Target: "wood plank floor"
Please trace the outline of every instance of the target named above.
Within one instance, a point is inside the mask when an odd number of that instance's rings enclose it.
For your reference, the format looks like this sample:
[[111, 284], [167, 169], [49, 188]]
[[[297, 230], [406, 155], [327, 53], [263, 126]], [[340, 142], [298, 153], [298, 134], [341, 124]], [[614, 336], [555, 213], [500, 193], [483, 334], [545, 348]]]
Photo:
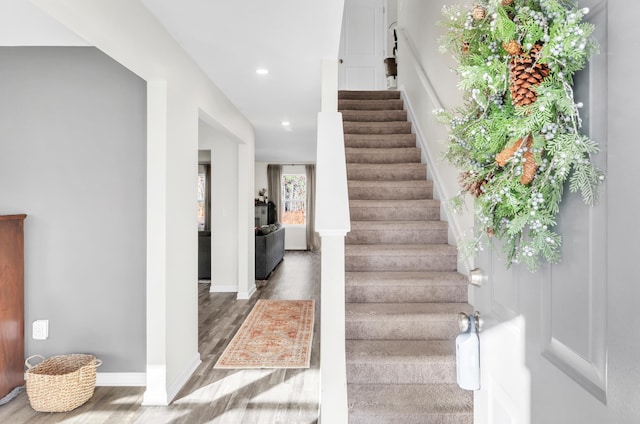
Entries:
[[[0, 408], [0, 423], [15, 424], [102, 424], [146, 423], [153, 424], [200, 424], [209, 423], [232, 424], [248, 423], [273, 424], [304, 424], [317, 423], [319, 398], [319, 393], [320, 253], [289, 251], [271, 276], [267, 284], [248, 300], [235, 300], [235, 293], [209, 293], [209, 284], [199, 284], [199, 346], [202, 364], [170, 406], [164, 407], [141, 406], [144, 389], [137, 387], [97, 387], [94, 396], [88, 403], [68, 413], [39, 413], [32, 410], [25, 393]], [[213, 366], [258, 299], [314, 299], [316, 310], [314, 334], [310, 369], [214, 370]]]

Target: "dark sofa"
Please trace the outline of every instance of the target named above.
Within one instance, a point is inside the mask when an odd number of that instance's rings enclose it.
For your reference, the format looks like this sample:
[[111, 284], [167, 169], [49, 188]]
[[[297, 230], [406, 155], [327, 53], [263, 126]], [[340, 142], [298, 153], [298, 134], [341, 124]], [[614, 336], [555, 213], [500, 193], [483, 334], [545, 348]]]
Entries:
[[265, 280], [284, 257], [284, 250], [285, 228], [281, 227], [270, 231], [264, 235], [261, 230], [256, 230], [255, 243], [255, 280]]
[[198, 280], [211, 280], [211, 231], [198, 231]]

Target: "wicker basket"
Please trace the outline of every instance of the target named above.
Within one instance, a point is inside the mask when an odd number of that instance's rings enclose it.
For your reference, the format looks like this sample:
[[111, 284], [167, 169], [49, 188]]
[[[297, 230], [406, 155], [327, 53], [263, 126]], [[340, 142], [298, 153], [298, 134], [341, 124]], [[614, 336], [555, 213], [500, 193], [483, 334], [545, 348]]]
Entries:
[[[38, 354], [30, 357], [24, 362], [27, 368], [26, 377], [26, 390], [32, 409], [41, 412], [65, 412], [70, 411], [80, 406], [90, 399], [93, 395], [96, 379], [96, 368], [102, 364], [101, 360], [96, 359], [94, 355], [78, 354], [51, 356], [46, 359]], [[35, 358], [39, 358], [43, 361], [33, 366], [29, 361]]]

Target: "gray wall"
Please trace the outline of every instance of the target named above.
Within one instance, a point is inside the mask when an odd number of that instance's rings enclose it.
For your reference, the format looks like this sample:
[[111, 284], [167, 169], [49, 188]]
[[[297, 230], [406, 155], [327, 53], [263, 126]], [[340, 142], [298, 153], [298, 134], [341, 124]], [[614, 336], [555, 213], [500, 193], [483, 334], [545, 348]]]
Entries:
[[[144, 372], [146, 361], [146, 311], [145, 302], [146, 272], [146, 85], [144, 81], [96, 49], [89, 47], [1, 47], [0, 52], [0, 209], [0, 214], [26, 213], [25, 230], [25, 324], [26, 354], [92, 353], [105, 361], [100, 372]], [[36, 319], [49, 319], [51, 336], [45, 341], [34, 341], [31, 336], [31, 323]]]

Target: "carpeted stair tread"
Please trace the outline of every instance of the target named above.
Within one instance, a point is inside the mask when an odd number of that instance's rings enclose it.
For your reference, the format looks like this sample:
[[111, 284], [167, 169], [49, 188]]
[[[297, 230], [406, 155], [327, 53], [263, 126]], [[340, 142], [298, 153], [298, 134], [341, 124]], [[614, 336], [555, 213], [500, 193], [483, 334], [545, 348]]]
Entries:
[[356, 148], [360, 147], [371, 148], [383, 148], [406, 147], [416, 147], [416, 134], [345, 134], [344, 137], [345, 143], [345, 147]]
[[345, 284], [346, 301], [354, 303], [375, 302], [389, 303], [440, 302], [462, 303], [467, 301], [467, 294], [468, 282], [465, 276], [456, 272], [404, 272], [347, 272]]
[[473, 424], [473, 392], [462, 390], [454, 384], [438, 384], [416, 385], [399, 384], [395, 385], [375, 385], [351, 384], [347, 388], [351, 399], [356, 399], [349, 402], [349, 424]]
[[345, 340], [346, 352], [347, 376], [350, 384], [451, 384], [456, 382], [455, 361], [455, 344], [450, 340]]
[[401, 187], [414, 187], [431, 186], [434, 184], [428, 180], [421, 180], [417, 181], [411, 180], [404, 180], [402, 181], [376, 181], [372, 182], [368, 181], [348, 181], [349, 186], [353, 186], [366, 187], [370, 189], [374, 189], [382, 187], [398, 188]]
[[448, 224], [443, 221], [430, 220], [420, 221], [355, 221], [351, 220], [351, 230], [346, 237], [346, 243], [351, 244], [424, 244], [447, 243], [448, 235]]
[[403, 110], [343, 110], [342, 112], [343, 122], [380, 122], [403, 121], [407, 121], [407, 112]]
[[409, 147], [407, 148], [345, 148], [346, 159], [347, 163], [367, 163], [371, 164], [406, 163], [420, 163], [421, 159], [421, 150], [416, 147]]
[[426, 176], [426, 165], [421, 163], [347, 163], [347, 178], [350, 180], [394, 180], [398, 181], [409, 180], [425, 180]]
[[365, 245], [349, 245], [345, 246], [345, 251], [351, 256], [362, 256], [366, 255], [387, 256], [420, 255], [447, 255], [456, 254], [457, 250], [454, 246], [442, 244], [443, 245], [415, 244], [395, 245], [383, 244], [373, 246]]
[[356, 200], [409, 200], [428, 199], [432, 198], [433, 190], [433, 185], [431, 181], [425, 180], [404, 180], [402, 181], [348, 181], [349, 198]]
[[407, 363], [415, 362], [422, 363], [427, 361], [438, 362], [455, 362], [455, 343], [449, 340], [358, 340], [346, 339], [346, 359], [347, 363], [384, 363], [392, 360], [401, 358], [402, 362]]
[[436, 244], [432, 245], [427, 244], [413, 245], [394, 245], [390, 244], [378, 245], [353, 245], [345, 245], [345, 267], [346, 271], [449, 271], [455, 271], [457, 267], [457, 250], [454, 246]]
[[345, 121], [343, 124], [343, 130], [345, 134], [411, 134], [411, 123], [404, 121], [376, 122], [351, 122]]
[[351, 230], [372, 230], [376, 229], [395, 230], [410, 230], [433, 229], [448, 229], [448, 223], [444, 221], [429, 220], [421, 221], [402, 221], [398, 220], [386, 221], [355, 221], [351, 220]]
[[448, 285], [453, 285], [468, 288], [468, 281], [467, 277], [460, 273], [456, 272], [346, 272], [346, 281], [348, 285], [356, 286], [360, 285], [373, 286], [387, 286], [391, 284], [398, 286], [407, 286], [411, 287], [429, 285], [427, 286]]
[[473, 312], [467, 303], [346, 303], [346, 315], [347, 321], [369, 321], [392, 320], [396, 319], [406, 321], [414, 321], [418, 322], [429, 321], [447, 321], [454, 322], [457, 326], [459, 312]]
[[358, 200], [352, 199], [350, 202], [350, 214], [352, 220], [368, 220], [372, 221], [379, 220], [390, 220], [394, 219], [405, 220], [440, 220], [440, 201], [432, 199], [404, 200]]
[[338, 90], [338, 99], [341, 100], [345, 99], [358, 100], [375, 100], [396, 99], [400, 99], [400, 91], [394, 90], [378, 91], [356, 90]]
[[400, 99], [369, 100], [368, 100], [339, 99], [338, 104], [338, 110], [342, 112], [349, 110], [403, 110], [403, 101]]

